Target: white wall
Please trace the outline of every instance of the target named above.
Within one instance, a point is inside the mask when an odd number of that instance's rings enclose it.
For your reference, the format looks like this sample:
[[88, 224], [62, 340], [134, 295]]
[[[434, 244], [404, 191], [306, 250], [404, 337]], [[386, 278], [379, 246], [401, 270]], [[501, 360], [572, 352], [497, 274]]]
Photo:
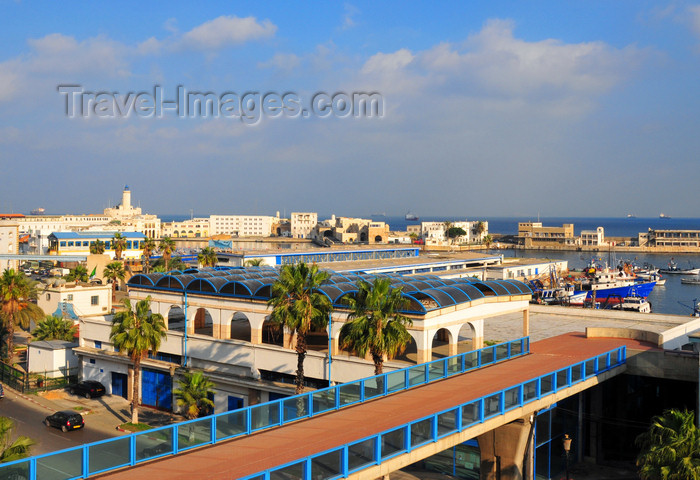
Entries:
[[[78, 367], [78, 357], [73, 353], [72, 348], [60, 349], [56, 350], [35, 346], [30, 344], [28, 350], [28, 364], [30, 373], [44, 374], [46, 372], [47, 377], [61, 377], [70, 370]], [[57, 370], [60, 372], [47, 373]]]

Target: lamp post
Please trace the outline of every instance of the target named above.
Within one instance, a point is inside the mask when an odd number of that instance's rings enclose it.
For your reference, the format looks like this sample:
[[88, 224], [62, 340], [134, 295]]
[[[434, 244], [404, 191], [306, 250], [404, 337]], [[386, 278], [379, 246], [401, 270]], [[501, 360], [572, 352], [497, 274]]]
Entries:
[[569, 458], [572, 440], [572, 438], [567, 434], [565, 434], [563, 439], [562, 440], [564, 450], [565, 454], [566, 468], [566, 480], [570, 480], [569, 477]]

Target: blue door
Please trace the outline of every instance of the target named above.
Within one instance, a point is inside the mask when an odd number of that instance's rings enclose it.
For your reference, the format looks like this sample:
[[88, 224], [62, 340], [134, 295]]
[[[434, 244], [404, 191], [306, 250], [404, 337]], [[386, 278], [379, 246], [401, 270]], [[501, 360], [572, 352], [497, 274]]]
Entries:
[[229, 394], [228, 399], [228, 411], [239, 409], [243, 407], [243, 399], [239, 397], [231, 396]]
[[120, 373], [112, 372], [112, 379], [111, 383], [112, 389], [112, 395], [116, 395], [120, 396], [124, 398], [128, 398], [127, 386], [128, 384], [128, 375]]
[[142, 404], [148, 406], [166, 410], [172, 409], [172, 379], [168, 372], [163, 372], [147, 369], [142, 369]]

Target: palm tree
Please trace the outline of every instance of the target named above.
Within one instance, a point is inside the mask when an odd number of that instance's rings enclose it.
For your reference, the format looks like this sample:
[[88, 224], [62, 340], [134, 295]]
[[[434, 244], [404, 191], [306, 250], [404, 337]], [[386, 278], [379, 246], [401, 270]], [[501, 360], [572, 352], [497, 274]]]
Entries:
[[144, 263], [144, 267], [145, 273], [149, 273], [150, 267], [150, 258], [156, 248], [155, 240], [148, 238], [142, 243], [142, 254], [144, 258], [145, 262]]
[[213, 392], [214, 383], [206, 376], [199, 372], [192, 373], [184, 373], [184, 379], [179, 381], [181, 387], [173, 391], [178, 405], [184, 408], [186, 417], [189, 419], [197, 418], [203, 412], [208, 411], [214, 407], [214, 403], [209, 397]]
[[134, 311], [128, 298], [123, 299], [124, 310], [114, 315], [110, 338], [117, 350], [127, 354], [133, 363], [133, 386], [131, 402], [132, 418], [132, 423], [138, 423], [138, 407], [140, 403], [139, 394], [141, 360], [151, 352], [157, 352], [163, 339], [167, 336], [163, 315], [150, 313], [150, 307], [151, 299], [149, 295], [145, 300], [138, 301]]
[[209, 267], [207, 266], [213, 267], [217, 265], [218, 259], [215, 251], [210, 247], [204, 247], [198, 255], [198, 262], [204, 267]]
[[493, 241], [493, 239], [490, 234], [485, 235], [482, 240], [483, 243], [486, 247], [488, 249]]
[[95, 242], [90, 244], [90, 253], [93, 254], [104, 254], [105, 250], [105, 243], [98, 239]]
[[645, 480], [695, 480], [700, 478], [700, 432], [695, 424], [693, 411], [669, 409], [665, 411], [662, 416], [657, 416], [652, 419], [652, 423], [648, 431], [638, 436], [635, 443], [641, 448], [636, 464], [639, 468], [640, 479]]
[[44, 317], [44, 312], [35, 304], [29, 301], [36, 298], [37, 294], [34, 284], [28, 280], [24, 274], [11, 269], [6, 269], [0, 277], [0, 318], [7, 331], [6, 340], [6, 358], [11, 360], [13, 353], [13, 347], [14, 327], [17, 325], [26, 330], [30, 328], [30, 322]]
[[444, 231], [444, 235], [446, 240], [449, 241], [449, 230], [453, 227], [453, 223], [449, 221], [444, 221], [443, 224]]
[[66, 281], [85, 282], [89, 282], [89, 276], [86, 267], [82, 265], [78, 265], [70, 271], [70, 273], [66, 277]]
[[72, 321], [50, 315], [47, 315], [43, 321], [38, 323], [31, 335], [37, 340], [56, 340], [73, 341], [78, 327], [74, 325]]
[[108, 264], [103, 270], [103, 278], [111, 281], [113, 294], [112, 298], [113, 304], [116, 300], [116, 288], [118, 280], [123, 280], [126, 275], [123, 265], [120, 261], [115, 261]]
[[31, 446], [37, 443], [30, 438], [25, 436], [18, 436], [12, 443], [10, 437], [14, 427], [14, 423], [10, 418], [4, 417], [0, 417], [0, 463], [8, 462], [21, 459], [29, 456]]
[[159, 243], [159, 248], [162, 254], [164, 261], [164, 265], [167, 272], [169, 267], [169, 262], [172, 254], [175, 249], [175, 242], [171, 238], [166, 236], [161, 239]]
[[112, 241], [112, 248], [115, 253], [115, 260], [121, 260], [122, 252], [126, 249], [127, 243], [127, 239], [118, 232], [113, 235]]
[[398, 312], [407, 306], [408, 300], [403, 297], [401, 287], [393, 288], [389, 278], [376, 278], [372, 284], [364, 280], [358, 280], [358, 292], [346, 298], [351, 311], [346, 322], [341, 329], [342, 348], [351, 348], [358, 356], [363, 357], [368, 353], [372, 356], [376, 375], [383, 373], [383, 364], [385, 356], [390, 359], [403, 352], [411, 337], [405, 325], [412, 325], [412, 320]]
[[473, 230], [474, 235], [478, 238], [475, 239], [479, 240], [484, 232], [485, 230], [485, 225], [483, 221], [478, 221], [476, 225]]
[[270, 318], [272, 323], [285, 327], [296, 336], [297, 368], [295, 382], [297, 395], [304, 391], [304, 361], [307, 350], [307, 335], [313, 328], [325, 328], [328, 322], [328, 318], [332, 310], [332, 306], [327, 296], [317, 290], [330, 275], [326, 271], [319, 271], [317, 264], [309, 266], [303, 262], [295, 265], [285, 265], [281, 268], [279, 277], [272, 287], [270, 299], [268, 305], [274, 307]]
[[261, 266], [265, 264], [265, 260], [261, 258], [258, 258], [254, 259], [250, 259], [245, 262], [246, 266]]

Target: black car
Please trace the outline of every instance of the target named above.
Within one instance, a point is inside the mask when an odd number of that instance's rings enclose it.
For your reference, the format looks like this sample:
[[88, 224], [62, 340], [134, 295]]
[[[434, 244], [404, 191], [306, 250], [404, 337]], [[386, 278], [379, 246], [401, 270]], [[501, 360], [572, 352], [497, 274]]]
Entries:
[[68, 391], [72, 394], [83, 396], [88, 399], [98, 397], [104, 395], [106, 392], [105, 388], [100, 382], [91, 380], [86, 380], [70, 386]]
[[84, 420], [81, 414], [74, 411], [66, 410], [68, 411], [59, 411], [45, 418], [44, 423], [47, 427], [53, 427], [60, 428], [64, 432], [75, 429], [79, 429], [84, 427]]
[[0, 398], [3, 398], [4, 396], [4, 390], [2, 384], [0, 384]]

